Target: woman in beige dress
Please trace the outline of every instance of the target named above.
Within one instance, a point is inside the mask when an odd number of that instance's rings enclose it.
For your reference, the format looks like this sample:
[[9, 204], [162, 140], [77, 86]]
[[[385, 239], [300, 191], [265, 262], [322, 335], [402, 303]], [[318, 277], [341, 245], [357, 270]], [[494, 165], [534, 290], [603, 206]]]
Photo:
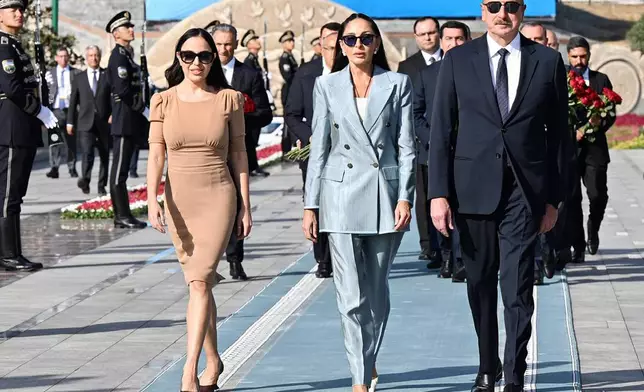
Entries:
[[[166, 72], [169, 89], [152, 97], [150, 116], [150, 146], [147, 175], [149, 220], [154, 228], [163, 233], [166, 220], [188, 287], [190, 296], [187, 313], [187, 351], [180, 391], [215, 391], [223, 366], [217, 347], [216, 323], [217, 311], [211, 288], [222, 278], [215, 271], [234, 227], [241, 239], [247, 237], [252, 225], [250, 211], [247, 156], [245, 150], [244, 97], [227, 85], [212, 37], [204, 29], [190, 29], [178, 40], [174, 62]], [[157, 201], [156, 193], [163, 171], [167, 151], [168, 159], [164, 213]], [[198, 360], [202, 347], [207, 355], [206, 369], [198, 380]], [[239, 214], [237, 210], [237, 194], [241, 196]]]

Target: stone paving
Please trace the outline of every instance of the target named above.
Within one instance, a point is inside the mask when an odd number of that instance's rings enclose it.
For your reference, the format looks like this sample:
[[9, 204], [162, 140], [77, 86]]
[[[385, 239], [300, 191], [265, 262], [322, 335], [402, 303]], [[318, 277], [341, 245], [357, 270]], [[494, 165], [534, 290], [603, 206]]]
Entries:
[[[23, 227], [25, 254], [48, 265], [43, 271], [29, 274], [0, 274], [0, 391], [140, 391], [176, 391], [185, 349], [185, 313], [188, 294], [168, 237], [153, 230], [123, 231], [113, 229], [110, 222], [81, 222], [60, 220], [52, 210], [87, 199], [63, 170], [58, 181], [45, 178], [46, 162], [35, 167], [24, 206]], [[255, 226], [247, 245], [245, 268], [252, 279], [247, 282], [225, 280], [213, 290], [219, 307], [220, 340], [227, 366], [225, 390], [341, 390], [348, 380], [339, 335], [339, 320], [333, 307], [332, 282], [312, 278], [314, 264], [301, 233], [301, 176], [295, 165], [278, 165], [268, 169], [274, 174], [251, 184]], [[568, 269], [568, 273], [583, 390], [612, 391], [644, 391], [644, 299], [643, 228], [644, 151], [612, 152], [609, 184], [610, 202], [601, 236], [600, 254]], [[412, 260], [416, 245], [411, 232], [399, 266], [394, 269], [392, 287], [403, 294], [420, 290], [413, 298], [393, 297], [405, 314], [394, 316], [385, 348], [383, 390], [469, 391], [472, 362], [470, 357], [456, 358], [471, 348], [470, 319], [452, 311], [457, 303], [463, 304], [464, 286], [448, 284], [428, 275], [422, 264]], [[567, 343], [552, 345], [566, 321], [561, 312], [565, 305], [557, 278], [540, 288], [538, 329], [537, 390], [554, 391], [580, 390], [570, 387], [570, 369], [561, 368]], [[453, 317], [448, 329], [463, 336], [451, 341], [439, 324], [430, 329], [426, 316], [429, 311]], [[262, 320], [277, 327], [266, 339], [248, 336], [262, 332]], [[438, 292], [441, 304], [420, 296], [421, 292]], [[439, 344], [442, 357], [431, 356], [426, 344]], [[294, 374], [295, 365], [317, 372], [312, 376]], [[295, 300], [288, 316], [275, 305]], [[405, 348], [414, 354], [403, 358], [408, 364], [400, 367], [398, 359]], [[330, 343], [316, 339], [316, 328], [322, 328]], [[293, 358], [293, 368], [279, 359], [282, 354]], [[235, 355], [235, 350], [250, 354], [245, 362]], [[227, 263], [220, 263], [219, 272], [227, 277]], [[404, 322], [406, 313], [413, 314], [415, 322]], [[321, 382], [314, 384], [300, 383], [308, 377]], [[145, 173], [143, 153], [139, 173]], [[145, 180], [130, 180], [134, 185]], [[269, 323], [282, 319], [284, 324]]]
[[585, 264], [570, 266], [568, 270], [575, 329], [580, 353], [583, 388], [590, 391], [644, 391], [644, 190], [644, 151], [611, 151], [612, 162], [609, 166], [609, 204], [600, 234], [600, 246], [598, 255], [587, 257]]

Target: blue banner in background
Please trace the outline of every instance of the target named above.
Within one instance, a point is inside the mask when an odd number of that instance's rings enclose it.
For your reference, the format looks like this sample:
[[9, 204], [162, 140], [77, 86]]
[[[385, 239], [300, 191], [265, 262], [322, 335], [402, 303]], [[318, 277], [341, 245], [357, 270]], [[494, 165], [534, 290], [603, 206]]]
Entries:
[[[455, 1], [439, 0], [409, 0], [405, 1], [387, 0], [337, 0], [333, 2], [355, 11], [364, 13], [374, 18], [386, 19], [405, 18], [415, 18], [428, 15], [443, 19], [448, 18], [481, 18], [481, 0], [459, 0]], [[218, 0], [194, 0], [179, 2], [175, 0], [145, 0], [147, 7], [147, 16], [149, 21], [162, 21], [181, 20], [210, 5], [218, 2]], [[556, 0], [527, 0], [526, 17], [539, 17], [554, 18], [556, 11]]]

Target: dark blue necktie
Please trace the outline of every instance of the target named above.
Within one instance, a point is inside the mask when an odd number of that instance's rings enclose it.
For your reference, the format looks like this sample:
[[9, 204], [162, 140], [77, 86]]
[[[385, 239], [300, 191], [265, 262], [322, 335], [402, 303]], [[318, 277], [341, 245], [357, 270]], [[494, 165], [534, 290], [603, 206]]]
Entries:
[[500, 57], [498, 64], [496, 76], [496, 84], [495, 93], [499, 109], [503, 122], [505, 122], [509, 113], [508, 77], [507, 67], [505, 58], [509, 52], [506, 48], [502, 48], [497, 52]]

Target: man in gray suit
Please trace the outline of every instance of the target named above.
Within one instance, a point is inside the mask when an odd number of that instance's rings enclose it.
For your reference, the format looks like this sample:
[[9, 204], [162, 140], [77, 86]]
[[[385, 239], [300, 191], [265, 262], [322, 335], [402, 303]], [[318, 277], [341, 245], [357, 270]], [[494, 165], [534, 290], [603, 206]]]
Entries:
[[[57, 66], [48, 70], [46, 74], [46, 78], [49, 88], [49, 101], [54, 114], [56, 116], [61, 127], [64, 127], [67, 122], [67, 116], [72, 87], [72, 83], [75, 77], [80, 71], [69, 66], [69, 62], [70, 56], [67, 48], [61, 47], [56, 51], [56, 58]], [[62, 162], [66, 160], [70, 176], [74, 178], [79, 177], [76, 168], [76, 139], [75, 135], [69, 135], [64, 129], [60, 128], [57, 136], [63, 138], [58, 143], [50, 144], [49, 151], [51, 169], [46, 175], [50, 178], [59, 178], [59, 167]]]

